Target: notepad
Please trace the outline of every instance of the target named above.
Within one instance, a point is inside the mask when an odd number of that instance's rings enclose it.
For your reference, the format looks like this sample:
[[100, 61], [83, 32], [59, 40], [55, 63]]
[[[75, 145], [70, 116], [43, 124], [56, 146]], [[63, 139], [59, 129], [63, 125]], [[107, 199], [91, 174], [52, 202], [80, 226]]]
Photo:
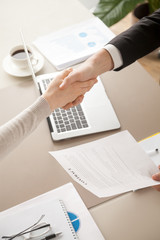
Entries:
[[78, 63], [83, 61], [101, 48], [111, 40], [115, 36], [111, 30], [97, 17], [94, 17], [90, 19], [63, 29], [49, 34], [44, 36], [38, 37], [33, 43], [36, 47], [49, 61], [49, 62], [55, 66], [57, 70], [60, 70]]
[[[5, 214], [1, 214], [0, 217], [0, 239], [5, 235], [14, 235], [20, 232], [34, 224], [44, 213], [45, 217], [41, 220], [43, 223], [47, 223], [51, 225], [51, 228], [49, 232], [44, 235], [37, 238], [35, 239], [38, 240], [43, 238], [43, 237], [48, 235], [52, 233], [62, 232], [62, 234], [58, 237], [56, 238], [63, 240], [74, 240], [78, 239], [69, 217], [63, 201], [59, 199], [55, 200], [51, 199], [49, 200], [45, 200], [38, 203], [29, 205], [24, 207], [24, 209], [22, 205], [22, 207], [16, 211], [12, 212], [12, 214], [9, 214], [9, 210], [7, 215]], [[24, 237], [29, 238], [30, 233], [24, 235], [26, 236]]]

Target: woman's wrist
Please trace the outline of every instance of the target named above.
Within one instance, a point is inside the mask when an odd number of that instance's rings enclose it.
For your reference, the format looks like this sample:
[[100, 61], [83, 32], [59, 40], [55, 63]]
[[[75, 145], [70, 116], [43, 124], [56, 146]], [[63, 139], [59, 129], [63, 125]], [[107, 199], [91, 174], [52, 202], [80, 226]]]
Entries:
[[55, 103], [53, 99], [53, 96], [50, 96], [50, 94], [48, 94], [47, 90], [42, 96], [46, 101], [48, 104], [51, 111], [54, 111], [56, 108], [56, 106], [54, 106], [54, 102]]

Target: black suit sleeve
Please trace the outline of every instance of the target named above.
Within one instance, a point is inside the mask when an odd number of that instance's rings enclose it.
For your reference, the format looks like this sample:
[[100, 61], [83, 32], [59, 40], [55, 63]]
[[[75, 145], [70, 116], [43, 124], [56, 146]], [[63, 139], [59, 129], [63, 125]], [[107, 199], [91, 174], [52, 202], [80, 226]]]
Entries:
[[126, 31], [120, 34], [109, 42], [109, 44], [111, 44], [115, 46], [120, 52], [122, 56], [123, 61], [123, 65], [119, 68], [115, 69], [117, 71], [125, 67], [154, 50], [160, 46], [160, 9], [159, 9], [151, 15], [143, 18]]

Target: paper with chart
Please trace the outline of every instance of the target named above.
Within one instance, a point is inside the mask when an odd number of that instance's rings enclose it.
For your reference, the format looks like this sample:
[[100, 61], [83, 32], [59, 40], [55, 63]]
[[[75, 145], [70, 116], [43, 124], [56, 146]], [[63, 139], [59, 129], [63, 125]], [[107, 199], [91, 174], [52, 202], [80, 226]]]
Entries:
[[108, 197], [112, 196], [133, 190], [135, 190], [159, 184], [157, 181], [152, 180], [151, 175], [157, 172], [157, 166], [153, 163], [149, 157], [131, 135], [128, 131], [124, 131], [105, 138], [85, 144], [70, 148], [62, 150], [51, 152], [50, 153], [61, 165], [73, 179], [85, 188], [93, 193], [99, 197]]
[[[39, 196], [29, 200], [16, 206], [6, 210], [0, 213], [0, 223], [2, 222], [3, 224], [0, 224], [0, 235], [5, 233], [2, 230], [2, 229], [4, 222], [3, 220], [7, 218], [9, 219], [6, 229], [7, 233], [12, 233], [12, 229], [10, 225], [9, 226], [10, 220], [10, 216], [16, 216], [16, 223], [20, 219], [22, 223], [22, 226], [20, 223], [19, 227], [26, 227], [27, 222], [24, 220], [26, 215], [22, 214], [27, 208], [32, 208], [35, 206], [34, 210], [31, 215], [27, 211], [27, 217], [28, 221], [33, 221], [35, 216], [36, 209], [38, 210], [37, 206], [43, 202], [50, 214], [52, 207], [48, 202], [51, 203], [58, 199], [60, 199], [63, 201], [68, 212], [72, 214], [70, 218], [79, 239], [84, 240], [88, 239], [97, 240], [104, 240], [104, 239], [100, 231], [89, 212], [72, 183], [68, 183], [56, 189], [50, 191]], [[63, 225], [61, 223], [58, 230], [54, 223], [53, 223], [54, 227], [54, 231], [62, 230]], [[54, 239], [63, 239], [62, 237], [58, 237]], [[18, 217], [21, 215], [21, 219]], [[29, 225], [32, 222], [28, 222]], [[38, 219], [36, 217], [35, 221]], [[8, 231], [9, 228], [9, 232]]]
[[36, 39], [33, 43], [42, 54], [59, 70], [63, 69], [69, 66], [71, 66], [85, 60], [91, 55], [101, 48], [106, 44], [115, 36], [112, 32], [101, 20], [96, 17], [90, 19], [79, 24], [76, 24], [45, 36], [40, 37]]
[[[24, 231], [27, 233], [24, 235], [25, 239], [30, 239], [36, 235], [36, 240], [41, 240], [45, 236], [55, 233], [60, 233], [62, 234], [58, 237], [62, 240], [78, 240], [78, 237], [75, 231], [67, 214], [67, 211], [64, 204], [62, 200], [58, 199], [54, 200], [50, 198], [45, 201], [41, 201], [38, 203], [34, 205], [32, 204], [25, 207], [20, 211], [17, 210], [15, 213], [3, 216], [0, 215], [0, 239], [7, 235], [11, 236], [17, 234], [36, 223], [39, 220], [42, 215], [43, 217], [41, 221], [40, 220], [39, 226], [45, 225], [46, 224], [50, 224], [50, 226], [45, 228], [41, 230], [39, 230], [39, 234], [38, 236], [38, 231], [33, 233], [33, 232], [29, 233], [31, 232]], [[38, 225], [36, 224], [36, 228]]]

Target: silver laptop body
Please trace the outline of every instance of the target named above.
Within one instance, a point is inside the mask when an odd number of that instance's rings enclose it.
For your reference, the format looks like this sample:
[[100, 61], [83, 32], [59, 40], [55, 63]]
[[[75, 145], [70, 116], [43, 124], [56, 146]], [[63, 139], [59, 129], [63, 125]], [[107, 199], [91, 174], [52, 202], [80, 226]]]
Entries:
[[[115, 129], [120, 128], [120, 124], [113, 108], [109, 99], [106, 94], [105, 90], [101, 81], [100, 77], [98, 77], [98, 83], [96, 83], [90, 91], [86, 93], [83, 102], [79, 105], [75, 107], [68, 109], [70, 110], [57, 109], [47, 118], [52, 138], [55, 141], [86, 135]], [[21, 35], [28, 61], [29, 67], [31, 71], [33, 80], [38, 88], [41, 94], [45, 91], [50, 81], [54, 79], [59, 72], [55, 72], [53, 73], [36, 76], [34, 72], [32, 64], [30, 60], [22, 32], [21, 31]]]

